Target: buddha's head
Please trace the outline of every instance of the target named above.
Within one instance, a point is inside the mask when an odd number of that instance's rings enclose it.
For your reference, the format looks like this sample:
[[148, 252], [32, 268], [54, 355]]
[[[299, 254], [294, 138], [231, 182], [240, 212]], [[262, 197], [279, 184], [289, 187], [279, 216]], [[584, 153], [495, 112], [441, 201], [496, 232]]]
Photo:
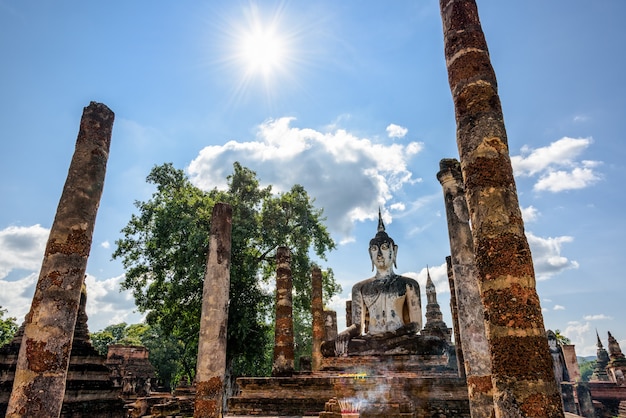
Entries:
[[391, 269], [392, 265], [396, 267], [396, 261], [397, 247], [391, 237], [385, 232], [385, 228], [380, 211], [379, 209], [379, 217], [378, 230], [376, 236], [369, 242], [369, 253], [372, 263], [372, 270], [376, 267], [377, 269], [386, 270]]

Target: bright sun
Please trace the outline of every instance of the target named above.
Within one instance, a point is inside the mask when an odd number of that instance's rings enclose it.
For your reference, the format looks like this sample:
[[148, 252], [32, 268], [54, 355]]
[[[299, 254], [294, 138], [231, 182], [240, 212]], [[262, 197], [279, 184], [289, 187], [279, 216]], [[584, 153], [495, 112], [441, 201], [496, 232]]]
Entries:
[[286, 48], [285, 42], [278, 36], [272, 28], [265, 29], [257, 26], [254, 30], [244, 35], [241, 44], [241, 57], [247, 66], [247, 71], [253, 73], [261, 73], [265, 76], [268, 76], [276, 70], [280, 68], [285, 58]]
[[282, 6], [274, 10], [262, 9], [256, 2], [251, 2], [249, 7], [242, 9], [244, 15], [235, 20], [229, 21], [225, 31], [226, 35], [224, 45], [227, 50], [223, 61], [229, 65], [233, 78], [239, 78], [233, 94], [233, 101], [243, 100], [249, 93], [255, 94], [263, 90], [269, 102], [273, 101], [273, 97], [295, 83], [295, 68], [302, 64], [302, 53], [301, 44], [302, 28], [293, 26], [292, 20], [285, 18], [286, 9]]

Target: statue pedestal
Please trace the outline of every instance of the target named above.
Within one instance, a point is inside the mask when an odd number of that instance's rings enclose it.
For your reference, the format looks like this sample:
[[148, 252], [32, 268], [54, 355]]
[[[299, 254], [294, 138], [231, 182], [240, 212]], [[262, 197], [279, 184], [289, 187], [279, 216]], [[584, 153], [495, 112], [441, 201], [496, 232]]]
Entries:
[[447, 354], [440, 355], [377, 355], [334, 357], [323, 358], [321, 365], [320, 372], [325, 373], [336, 373], [340, 375], [347, 375], [355, 378], [380, 375], [409, 374], [416, 377], [439, 376], [456, 377], [458, 373], [455, 359]]

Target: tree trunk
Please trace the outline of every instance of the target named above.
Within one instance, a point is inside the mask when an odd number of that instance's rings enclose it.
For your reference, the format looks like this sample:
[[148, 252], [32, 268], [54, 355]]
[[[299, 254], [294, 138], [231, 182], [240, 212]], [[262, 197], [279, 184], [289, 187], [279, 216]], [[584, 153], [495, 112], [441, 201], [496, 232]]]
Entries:
[[540, 304], [536, 289], [533, 265], [520, 211], [509, 153], [502, 111], [498, 94], [495, 74], [492, 68], [475, 0], [440, 0], [448, 77], [454, 103], [457, 126], [457, 141], [471, 219], [474, 244], [492, 363], [492, 377], [496, 417], [563, 417], [560, 395], [555, 380], [545, 332]]
[[47, 243], [41, 270], [30, 310], [26, 317], [24, 334], [18, 357], [13, 387], [7, 410], [6, 417], [58, 417], [61, 411], [65, 390], [67, 372], [83, 282], [90, 250], [97, 211], [103, 189], [114, 118], [114, 113], [103, 104], [92, 102], [83, 111], [76, 145], [66, 181]]

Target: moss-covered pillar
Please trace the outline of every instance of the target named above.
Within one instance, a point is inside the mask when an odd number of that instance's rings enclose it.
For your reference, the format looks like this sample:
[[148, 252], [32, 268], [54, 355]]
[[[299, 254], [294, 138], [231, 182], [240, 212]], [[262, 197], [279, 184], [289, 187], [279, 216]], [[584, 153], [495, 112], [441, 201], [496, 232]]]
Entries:
[[114, 118], [114, 113], [104, 104], [92, 102], [83, 111], [77, 141], [67, 177], [47, 243], [38, 281], [30, 310], [25, 319], [24, 334], [18, 357], [13, 387], [7, 410], [6, 417], [58, 417], [61, 411], [66, 384], [66, 379], [75, 326], [88, 257], [90, 252], [97, 211], [103, 189], [108, 158]]
[[311, 301], [312, 317], [312, 370], [316, 371], [321, 368], [322, 358], [321, 346], [324, 341], [324, 329], [323, 306], [322, 281], [322, 273], [320, 268], [316, 266], [312, 270], [312, 297]]
[[276, 307], [275, 330], [275, 340], [273, 358], [272, 376], [276, 377], [281, 376], [292, 376], [294, 369], [294, 342], [293, 319], [292, 294], [293, 283], [290, 262], [290, 250], [286, 247], [278, 247], [276, 254], [277, 269], [276, 290]]
[[451, 253], [451, 262], [454, 278], [454, 291], [459, 314], [459, 331], [464, 350], [463, 357], [472, 417], [491, 417], [493, 412], [490, 347], [486, 336], [485, 321], [479, 286], [479, 279], [476, 265], [467, 205], [465, 197], [460, 165], [456, 159], [443, 159], [440, 163], [440, 170], [437, 176], [443, 189]]
[[196, 395], [194, 407], [194, 418], [218, 418], [222, 416], [222, 401], [226, 371], [227, 330], [229, 299], [232, 222], [232, 207], [224, 203], [216, 203], [213, 208], [212, 213], [208, 253], [204, 281], [197, 361], [196, 382]]
[[[486, 330], [490, 346], [495, 417], [525, 416], [530, 417], [563, 417], [560, 394], [554, 378], [539, 299], [537, 293], [532, 259], [525, 233], [514, 181], [502, 111], [498, 94], [495, 73], [492, 67], [475, 0], [440, 0], [444, 39], [445, 55], [457, 126], [457, 142], [472, 227], [475, 254], [486, 323]], [[465, 347], [466, 363], [469, 349]]]
[[466, 378], [462, 342], [460, 337], [460, 333], [458, 311], [458, 306], [456, 298], [456, 289], [454, 274], [450, 255], [446, 257], [446, 262], [448, 281], [450, 289], [450, 308], [452, 316], [454, 334], [455, 338], [455, 348], [459, 377]]

